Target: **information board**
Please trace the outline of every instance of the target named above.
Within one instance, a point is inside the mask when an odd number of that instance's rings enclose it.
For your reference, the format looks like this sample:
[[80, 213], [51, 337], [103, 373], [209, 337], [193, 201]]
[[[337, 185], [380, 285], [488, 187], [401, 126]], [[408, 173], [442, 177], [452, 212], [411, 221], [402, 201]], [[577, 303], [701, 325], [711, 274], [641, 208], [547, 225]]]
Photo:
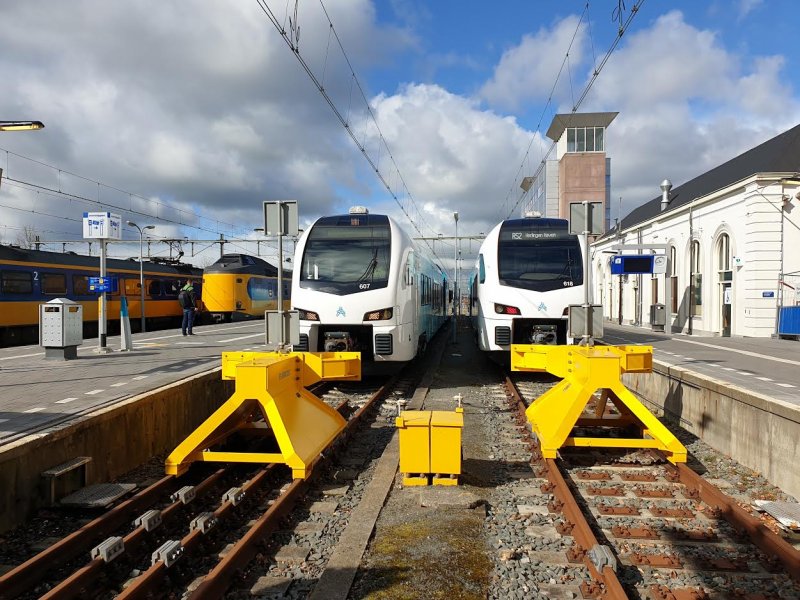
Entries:
[[104, 212], [88, 212], [83, 214], [83, 237], [91, 239], [114, 239], [118, 240], [122, 239], [122, 234], [121, 219], [120, 215]]

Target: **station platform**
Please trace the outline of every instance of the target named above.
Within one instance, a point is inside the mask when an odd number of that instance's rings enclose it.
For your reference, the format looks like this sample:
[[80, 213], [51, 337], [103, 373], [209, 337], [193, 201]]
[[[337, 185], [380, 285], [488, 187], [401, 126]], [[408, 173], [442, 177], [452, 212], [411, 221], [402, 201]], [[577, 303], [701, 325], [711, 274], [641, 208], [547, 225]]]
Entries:
[[603, 342], [613, 345], [629, 344], [653, 346], [655, 359], [669, 365], [682, 368], [734, 385], [757, 391], [777, 400], [800, 406], [800, 359], [800, 341], [771, 338], [713, 337], [681, 334], [667, 334], [654, 332], [647, 328], [628, 325], [620, 325], [605, 321]]
[[614, 345], [647, 345], [653, 347], [653, 373], [623, 376], [623, 382], [652, 410], [679, 424], [718, 451], [761, 473], [772, 483], [796, 498], [800, 498], [800, 471], [796, 467], [800, 459], [800, 381], [800, 345], [797, 341], [767, 338], [714, 337], [656, 333], [642, 327], [605, 322], [603, 342]]
[[264, 321], [253, 321], [248, 323], [196, 326], [192, 336], [183, 336], [180, 330], [162, 330], [133, 335], [133, 351], [119, 352], [119, 337], [108, 337], [108, 346], [113, 352], [103, 354], [97, 353], [97, 339], [87, 339], [78, 349], [78, 358], [73, 360], [46, 360], [44, 349], [38, 346], [26, 346], [0, 349], [0, 447], [30, 434], [41, 433], [96, 410], [184, 378], [219, 367], [221, 352], [228, 350], [264, 349]]

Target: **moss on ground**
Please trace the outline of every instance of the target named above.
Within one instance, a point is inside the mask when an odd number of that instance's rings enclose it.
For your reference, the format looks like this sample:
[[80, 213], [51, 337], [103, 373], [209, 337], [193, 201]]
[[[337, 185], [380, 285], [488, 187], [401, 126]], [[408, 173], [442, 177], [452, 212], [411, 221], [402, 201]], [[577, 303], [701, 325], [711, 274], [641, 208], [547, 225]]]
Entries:
[[371, 561], [367, 568], [369, 574], [364, 578], [365, 588], [363, 597], [374, 600], [431, 598], [436, 599], [471, 599], [486, 598], [492, 565], [483, 541], [482, 528], [484, 516], [482, 511], [450, 511], [442, 510], [408, 522], [388, 525], [378, 531], [371, 550]]

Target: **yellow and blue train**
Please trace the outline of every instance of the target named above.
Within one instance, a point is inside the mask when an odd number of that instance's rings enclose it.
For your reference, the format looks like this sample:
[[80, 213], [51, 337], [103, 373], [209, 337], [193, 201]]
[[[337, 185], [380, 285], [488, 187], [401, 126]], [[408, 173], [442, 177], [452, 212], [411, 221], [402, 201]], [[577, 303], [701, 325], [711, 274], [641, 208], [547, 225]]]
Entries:
[[[25, 249], [0, 244], [0, 346], [6, 346], [38, 342], [39, 305], [57, 298], [68, 298], [83, 305], [84, 337], [97, 336], [98, 294], [90, 291], [89, 278], [99, 276], [99, 257]], [[199, 297], [202, 297], [202, 271], [192, 265], [146, 262], [143, 267], [145, 294], [145, 313], [148, 328], [178, 326], [182, 313], [177, 298], [180, 289], [188, 279], [193, 282]], [[140, 263], [134, 260], [107, 259], [107, 276], [117, 278], [117, 291], [107, 294], [108, 332], [118, 332], [121, 298], [126, 296], [132, 329], [137, 332], [140, 327], [141, 308]]]
[[[277, 267], [258, 257], [245, 254], [225, 254], [203, 271], [203, 303], [206, 310], [216, 322], [229, 322], [264, 317], [265, 310], [277, 310], [278, 292]], [[290, 309], [291, 272], [284, 269], [282, 299], [285, 311]]]

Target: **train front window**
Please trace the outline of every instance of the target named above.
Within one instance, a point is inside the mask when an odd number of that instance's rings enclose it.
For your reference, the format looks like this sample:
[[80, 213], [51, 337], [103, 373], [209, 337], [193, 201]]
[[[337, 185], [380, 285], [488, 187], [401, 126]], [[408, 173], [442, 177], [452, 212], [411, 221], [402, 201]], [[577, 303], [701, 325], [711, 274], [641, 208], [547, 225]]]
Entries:
[[528, 239], [501, 239], [498, 246], [499, 284], [542, 292], [582, 285], [583, 281], [582, 259], [579, 242], [575, 236], [553, 236], [552, 238]]
[[339, 225], [315, 225], [309, 234], [305, 248], [300, 277], [300, 287], [341, 295], [355, 292], [387, 287], [389, 274], [391, 242], [388, 220], [379, 224]]

